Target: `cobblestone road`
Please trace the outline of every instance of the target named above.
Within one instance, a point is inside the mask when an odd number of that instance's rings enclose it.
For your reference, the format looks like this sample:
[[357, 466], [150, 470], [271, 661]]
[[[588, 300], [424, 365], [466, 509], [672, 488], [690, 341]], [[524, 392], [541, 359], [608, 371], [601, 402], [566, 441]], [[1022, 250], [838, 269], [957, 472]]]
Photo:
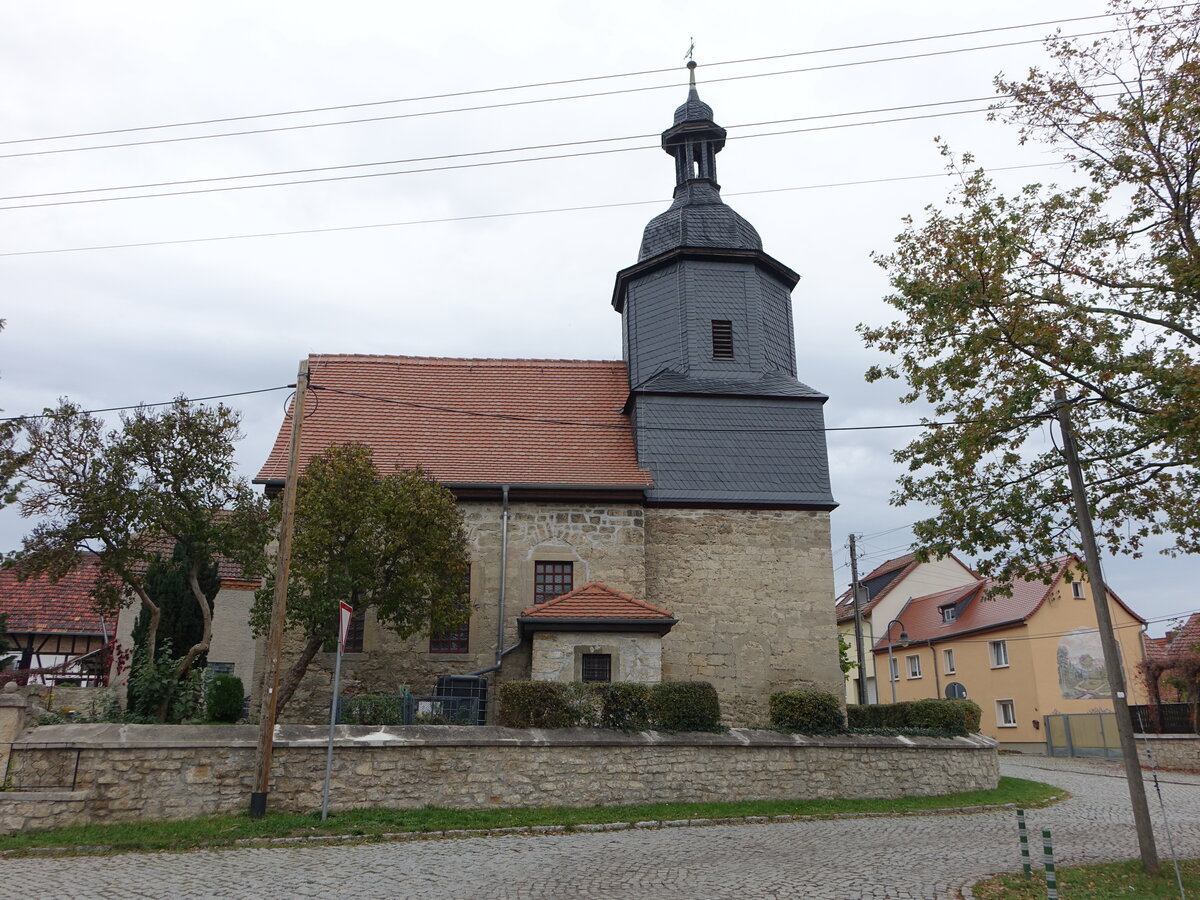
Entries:
[[[656, 898], [804, 898], [808, 900], [958, 898], [963, 887], [989, 873], [1019, 869], [1013, 812], [989, 813], [551, 835], [519, 835], [346, 846], [311, 846], [205, 852], [0, 861], [0, 881], [11, 894], [31, 898], [323, 898], [327, 897], [416, 898]], [[1075, 797], [1048, 809], [1029, 811], [1030, 829], [1051, 828], [1059, 865], [1138, 856], [1122, 768], [1108, 764], [1034, 758], [1002, 760], [1004, 774], [1052, 783], [1070, 790]], [[1181, 856], [1200, 856], [1200, 777], [1164, 772], [1159, 778], [1176, 847]], [[1167, 858], [1167, 842], [1157, 798], [1148, 783], [1161, 856]]]

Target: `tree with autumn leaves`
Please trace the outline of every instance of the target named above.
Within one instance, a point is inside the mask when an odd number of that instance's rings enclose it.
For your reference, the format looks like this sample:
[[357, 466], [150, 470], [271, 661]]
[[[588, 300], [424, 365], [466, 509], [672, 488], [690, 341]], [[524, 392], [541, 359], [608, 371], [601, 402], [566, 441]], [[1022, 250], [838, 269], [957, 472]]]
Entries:
[[1001, 581], [1029, 572], [1031, 563], [1074, 550], [1074, 516], [1060, 451], [1041, 442], [1056, 389], [1065, 389], [1072, 407], [1098, 535], [1108, 551], [1141, 554], [1150, 540], [1167, 540], [1166, 553], [1194, 553], [1200, 545], [1200, 280], [1200, 6], [1143, 7], [1116, 0], [1117, 31], [1094, 40], [1048, 38], [1049, 65], [1018, 80], [999, 76], [993, 118], [1017, 126], [1020, 142], [1040, 142], [1071, 163], [1079, 183], [1069, 187], [1034, 184], [1006, 195], [966, 155], [958, 157], [942, 146], [961, 182], [944, 207], [928, 207], [921, 220], [909, 219], [892, 252], [878, 258], [895, 291], [887, 300], [901, 315], [889, 324], [859, 326], [866, 343], [894, 357], [868, 371], [868, 380], [894, 379], [908, 384], [902, 402], [930, 404], [933, 424], [895, 455], [907, 467], [893, 501], [930, 503], [936, 512], [913, 527], [918, 545], [935, 556], [960, 548], [976, 557], [981, 571]]
[[[36, 520], [22, 546], [5, 561], [24, 576], [42, 575], [55, 582], [79, 564], [82, 554], [91, 554], [101, 571], [91, 595], [100, 609], [113, 615], [130, 602], [140, 605], [145, 631], [144, 645], [138, 648], [146, 660], [161, 666], [162, 676], [155, 714], [165, 720], [175, 685], [187, 675], [196, 659], [208, 650], [212, 635], [211, 586], [205, 585], [205, 571], [219, 556], [236, 562], [248, 577], [258, 577], [266, 566], [265, 547], [271, 535], [267, 505], [235, 471], [233, 445], [239, 435], [239, 414], [226, 407], [194, 404], [181, 397], [161, 410], [142, 407], [121, 414], [121, 427], [108, 429], [102, 420], [66, 399], [42, 415], [22, 420], [17, 493], [22, 515]], [[191, 645], [173, 648], [171, 660], [161, 660], [158, 632], [163, 609], [152, 578], [165, 553], [169, 558], [174, 548], [182, 579], [195, 604], [201, 628]]]
[[[286, 608], [286, 625], [302, 635], [305, 643], [282, 678], [276, 708], [277, 714], [287, 705], [321, 647], [334, 645], [340, 600], [348, 603], [357, 611], [372, 609], [378, 624], [405, 639], [416, 634], [445, 633], [462, 625], [471, 614], [462, 593], [469, 566], [462, 517], [452, 493], [418, 469], [379, 473], [369, 448], [361, 444], [334, 445], [309, 461], [298, 483]], [[275, 575], [271, 574], [257, 595], [250, 622], [259, 636], [269, 631]]]

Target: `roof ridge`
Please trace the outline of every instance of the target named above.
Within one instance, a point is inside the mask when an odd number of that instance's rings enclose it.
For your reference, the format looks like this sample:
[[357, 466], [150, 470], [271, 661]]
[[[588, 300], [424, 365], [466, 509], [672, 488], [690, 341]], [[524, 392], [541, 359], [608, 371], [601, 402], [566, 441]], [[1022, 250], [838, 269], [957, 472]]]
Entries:
[[565, 365], [591, 365], [602, 366], [625, 365], [624, 360], [611, 360], [552, 358], [465, 357], [416, 356], [394, 354], [317, 353], [316, 353], [310, 353], [308, 357], [309, 361], [389, 361], [413, 363], [486, 364], [518, 364], [524, 366]]

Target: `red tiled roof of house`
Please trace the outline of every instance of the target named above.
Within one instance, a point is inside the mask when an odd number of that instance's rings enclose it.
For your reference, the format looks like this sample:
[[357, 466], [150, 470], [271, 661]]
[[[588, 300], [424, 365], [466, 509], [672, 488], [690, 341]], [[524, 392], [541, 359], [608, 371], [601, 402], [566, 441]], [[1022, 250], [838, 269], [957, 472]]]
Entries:
[[[859, 580], [861, 584], [869, 585], [871, 581], [896, 573], [882, 587], [875, 591], [863, 606], [863, 615], [869, 614], [881, 600], [888, 596], [892, 589], [921, 564], [913, 552], [885, 561]], [[838, 598], [835, 604], [836, 619], [840, 624], [855, 617], [851, 590], [847, 589]], [[965, 572], [974, 575], [972, 570], [951, 553], [946, 557], [960, 564]]]
[[[85, 558], [70, 572], [53, 585], [47, 577], [32, 577], [24, 581], [19, 580], [17, 572], [11, 569], [0, 571], [0, 614], [7, 614], [7, 632], [14, 634], [32, 633], [52, 634], [102, 635], [106, 633], [105, 624], [92, 599], [91, 593], [100, 575], [98, 564], [91, 558]], [[113, 624], [109, 621], [107, 631], [111, 632]]]
[[[1047, 584], [1040, 580], [1028, 581], [1018, 578], [1011, 582], [1011, 596], [996, 595], [983, 600], [986, 590], [997, 583], [987, 579], [981, 579], [970, 584], [912, 599], [903, 607], [898, 615], [911, 643], [943, 639], [962, 633], [977, 631], [1023, 622], [1029, 619], [1047, 599], [1068, 565], [1080, 563], [1074, 556], [1064, 556], [1051, 561], [1044, 567], [1051, 575], [1051, 583]], [[893, 627], [891, 636], [885, 634], [874, 646], [874, 650], [886, 650], [889, 638], [896, 643], [900, 633]], [[957, 617], [953, 622], [944, 622], [942, 609], [951, 604], [959, 605]], [[1111, 597], [1138, 621], [1145, 621], [1130, 609], [1110, 590]]]
[[[629, 392], [626, 364], [616, 361], [469, 359], [355, 355], [314, 355], [309, 358], [312, 386], [301, 437], [301, 465], [334, 443], [360, 442], [372, 447], [376, 466], [383, 472], [420, 466], [443, 484], [487, 484], [640, 487], [652, 485], [652, 474], [638, 465], [628, 416], [620, 413]], [[285, 477], [291, 425], [290, 409], [256, 482], [281, 482]]]
[[1169, 650], [1171, 642], [1171, 634], [1157, 639], [1146, 634], [1142, 634], [1145, 660], [1151, 663], [1165, 664], [1169, 657]]
[[[239, 586], [258, 585], [262, 579], [251, 579], [237, 563], [218, 553], [215, 558], [218, 571], [218, 576], [222, 586]], [[148, 545], [149, 550], [160, 555], [163, 559], [168, 561], [172, 558], [175, 547], [175, 539], [164, 537], [151, 540]]]
[[1192, 614], [1184, 625], [1161, 640], [1163, 642], [1161, 646], [1162, 659], [1167, 662], [1173, 657], [1177, 656], [1194, 654], [1200, 646], [1200, 614]]
[[529, 618], [565, 619], [569, 618], [590, 619], [612, 618], [626, 620], [631, 619], [670, 620], [674, 618], [671, 612], [659, 608], [612, 589], [600, 582], [591, 582], [550, 601], [522, 610], [521, 617]]

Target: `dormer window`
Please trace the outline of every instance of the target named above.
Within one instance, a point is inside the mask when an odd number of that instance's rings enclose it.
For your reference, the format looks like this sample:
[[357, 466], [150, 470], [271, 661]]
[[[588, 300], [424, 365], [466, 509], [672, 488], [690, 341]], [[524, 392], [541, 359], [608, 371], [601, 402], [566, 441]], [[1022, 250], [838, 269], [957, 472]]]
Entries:
[[712, 320], [711, 324], [712, 334], [712, 359], [734, 359], [732, 327], [732, 322], [728, 320]]
[[947, 624], [955, 622], [957, 618], [957, 605], [950, 605], [939, 608], [942, 615], [942, 620], [943, 624]]

